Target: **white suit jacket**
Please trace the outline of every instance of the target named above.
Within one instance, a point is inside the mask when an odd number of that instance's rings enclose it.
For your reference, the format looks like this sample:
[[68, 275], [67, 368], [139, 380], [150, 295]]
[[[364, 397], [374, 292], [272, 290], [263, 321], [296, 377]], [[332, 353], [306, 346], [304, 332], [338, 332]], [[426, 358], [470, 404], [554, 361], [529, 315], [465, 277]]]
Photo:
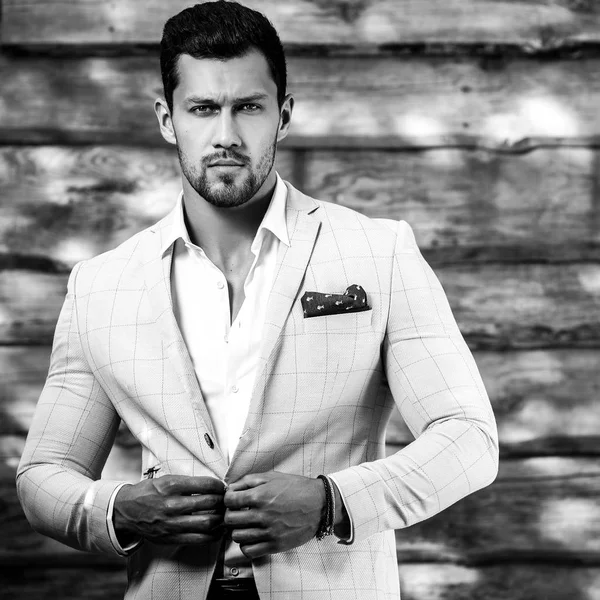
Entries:
[[[161, 255], [161, 237], [171, 228], [169, 217], [129, 239], [116, 249], [76, 265], [70, 277], [66, 299], [57, 324], [49, 374], [37, 408], [17, 476], [18, 493], [27, 516], [34, 529], [81, 550], [116, 553], [108, 535], [106, 519], [109, 500], [119, 482], [99, 479], [121, 418], [143, 447], [142, 471], [159, 466], [158, 474], [206, 475], [233, 482], [245, 474], [274, 470], [314, 477], [322, 473], [335, 475], [352, 521], [353, 539], [343, 545], [333, 536], [253, 561], [254, 576], [262, 600], [346, 598], [369, 599], [400, 598], [394, 532], [431, 516], [494, 480], [497, 472], [498, 448], [494, 416], [476, 365], [458, 329], [441, 286], [417, 248], [410, 226], [403, 221], [373, 220], [341, 206], [313, 200], [289, 186], [286, 216], [291, 247], [281, 245], [276, 276], [270, 297], [256, 381], [242, 437], [229, 466], [218, 444], [189, 356], [173, 313], [170, 294], [171, 251]], [[204, 600], [218, 556], [219, 543], [202, 547], [144, 544], [127, 559], [128, 579], [126, 598]], [[364, 287], [372, 311], [304, 318], [300, 299], [305, 291], [341, 293], [352, 283]], [[384, 452], [385, 429], [395, 402], [416, 440], [387, 459]], [[392, 394], [381, 392], [385, 376]]]

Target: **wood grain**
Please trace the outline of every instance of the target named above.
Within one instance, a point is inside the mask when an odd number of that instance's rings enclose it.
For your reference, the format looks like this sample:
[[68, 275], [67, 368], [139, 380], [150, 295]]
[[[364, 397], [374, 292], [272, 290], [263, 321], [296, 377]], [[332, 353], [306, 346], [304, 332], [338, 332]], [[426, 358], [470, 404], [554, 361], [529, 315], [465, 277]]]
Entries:
[[[598, 347], [600, 340], [600, 264], [573, 264], [561, 265], [525, 264], [507, 265], [493, 264], [478, 266], [441, 266], [436, 271], [442, 282], [462, 332], [474, 349], [522, 349], [560, 347]], [[0, 270], [0, 302], [3, 306], [0, 315], [0, 344], [50, 344], [56, 320], [66, 292], [66, 274], [41, 273], [24, 269]]]
[[600, 587], [600, 571], [597, 567], [589, 568], [573, 568], [557, 565], [542, 565], [534, 563], [498, 565], [483, 568], [472, 568], [442, 564], [400, 564], [400, 581], [402, 600], [592, 600], [597, 600]]
[[123, 600], [127, 582], [126, 572], [122, 564], [113, 566], [93, 565], [85, 567], [74, 565], [64, 565], [59, 568], [29, 565], [24, 561], [19, 564], [0, 567], [0, 586], [3, 591], [3, 600], [21, 600], [25, 598], [56, 598], [62, 600]]
[[[493, 406], [498, 426], [501, 452], [504, 456], [577, 455], [600, 455], [600, 413], [597, 409], [597, 399], [600, 392], [600, 374], [597, 349], [584, 350], [564, 350], [501, 352], [477, 351], [475, 357]], [[0, 347], [0, 436], [13, 450], [6, 447], [2, 455], [14, 461], [21, 455], [22, 442], [29, 428], [34, 410], [47, 374], [50, 354], [50, 347]], [[394, 446], [409, 444], [414, 438], [396, 411], [387, 432], [387, 442]], [[121, 430], [116, 443], [125, 448], [132, 448], [136, 444], [126, 430]]]
[[438, 150], [416, 153], [374, 151], [315, 151], [305, 156], [305, 190], [317, 197], [347, 206], [371, 216], [407, 220], [415, 229], [418, 241], [426, 256], [436, 264], [461, 261], [470, 263], [492, 261], [510, 262], [600, 260], [600, 207], [596, 201], [598, 152], [587, 149], [546, 149], [519, 156], [506, 156], [478, 151]]
[[[538, 145], [600, 145], [600, 59], [550, 61], [526, 59], [480, 61], [467, 57], [362, 57], [293, 57], [289, 60], [290, 88], [297, 98], [288, 147], [381, 147], [385, 148], [482, 147], [499, 151], [522, 152]], [[162, 142], [152, 107], [154, 99], [163, 93], [156, 56], [81, 57], [75, 54], [59, 57], [11, 54], [0, 55], [0, 107], [0, 141], [4, 143], [125, 143], [161, 146]]]
[[[289, 45], [349, 46], [406, 44], [424, 42], [453, 43], [507, 43], [524, 45], [531, 49], [562, 44], [568, 42], [595, 41], [599, 39], [600, 11], [594, 0], [562, 1], [542, 3], [531, 0], [504, 2], [500, 0], [481, 0], [475, 3], [465, 0], [447, 0], [443, 3], [435, 0], [374, 0], [367, 2], [293, 0], [282, 3], [275, 0], [248, 0], [245, 4], [266, 14], [278, 30], [283, 42]], [[99, 3], [93, 0], [4, 0], [2, 36], [4, 44], [41, 43], [157, 43], [160, 39], [163, 24], [171, 16], [190, 4], [181, 0], [167, 3], [154, 0], [145, 3], [144, 10], [139, 10], [135, 0], [122, 0], [112, 3]]]
[[[435, 265], [454, 263], [600, 261], [599, 151], [587, 149], [543, 149], [519, 157], [456, 149], [419, 152], [347, 151], [304, 151], [279, 150], [277, 164], [280, 174], [314, 197], [345, 205], [370, 216], [407, 220], [413, 227], [424, 254]], [[162, 217], [171, 208], [180, 189], [178, 164], [174, 150], [113, 146], [71, 147], [61, 146], [0, 146], [0, 268], [25, 266], [37, 270], [68, 268], [77, 261], [108, 250]]]

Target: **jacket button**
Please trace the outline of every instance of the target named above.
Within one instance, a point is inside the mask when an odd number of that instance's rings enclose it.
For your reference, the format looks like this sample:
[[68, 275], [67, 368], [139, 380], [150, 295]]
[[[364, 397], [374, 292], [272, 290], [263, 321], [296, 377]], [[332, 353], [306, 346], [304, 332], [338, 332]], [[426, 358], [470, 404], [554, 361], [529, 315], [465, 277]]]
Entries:
[[214, 444], [212, 439], [208, 433], [204, 433], [204, 438], [206, 442], [210, 449], [212, 449], [214, 448]]

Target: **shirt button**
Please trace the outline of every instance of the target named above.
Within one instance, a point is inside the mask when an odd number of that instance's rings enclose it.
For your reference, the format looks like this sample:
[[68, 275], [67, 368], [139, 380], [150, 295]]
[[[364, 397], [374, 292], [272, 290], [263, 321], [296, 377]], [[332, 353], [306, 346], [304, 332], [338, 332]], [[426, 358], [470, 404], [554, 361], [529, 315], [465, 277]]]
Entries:
[[222, 281], [218, 281], [217, 283], [217, 287], [220, 289], [223, 289], [224, 287], [224, 283]]
[[239, 390], [238, 386], [237, 385], [233, 385], [231, 389], [233, 393], [237, 393]]
[[230, 574], [235, 577], [239, 574], [239, 569], [235, 567], [232, 567], [230, 570]]
[[214, 444], [211, 437], [208, 433], [204, 433], [204, 438], [209, 448], [212, 449], [214, 448]]

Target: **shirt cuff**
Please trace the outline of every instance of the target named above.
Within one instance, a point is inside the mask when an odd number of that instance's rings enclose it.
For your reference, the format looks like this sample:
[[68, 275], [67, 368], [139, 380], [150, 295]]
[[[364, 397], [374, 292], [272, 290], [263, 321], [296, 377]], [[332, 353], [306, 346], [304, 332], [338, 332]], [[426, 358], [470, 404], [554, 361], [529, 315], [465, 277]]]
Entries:
[[121, 484], [115, 489], [110, 498], [107, 510], [107, 516], [106, 518], [109, 537], [112, 544], [116, 551], [122, 556], [127, 556], [133, 552], [142, 542], [141, 538], [123, 547], [120, 544], [117, 537], [113, 522], [113, 518], [114, 504], [116, 496], [122, 487], [130, 484], [124, 483]]
[[[338, 543], [348, 545], [353, 543], [354, 539], [354, 528], [352, 516], [348, 509], [348, 505], [345, 498], [342, 490], [334, 476], [328, 474], [328, 477], [333, 483], [339, 492], [347, 512], [349, 520], [349, 537], [345, 538], [341, 538], [334, 533], [338, 539]], [[341, 510], [341, 507], [336, 507], [337, 510]]]

